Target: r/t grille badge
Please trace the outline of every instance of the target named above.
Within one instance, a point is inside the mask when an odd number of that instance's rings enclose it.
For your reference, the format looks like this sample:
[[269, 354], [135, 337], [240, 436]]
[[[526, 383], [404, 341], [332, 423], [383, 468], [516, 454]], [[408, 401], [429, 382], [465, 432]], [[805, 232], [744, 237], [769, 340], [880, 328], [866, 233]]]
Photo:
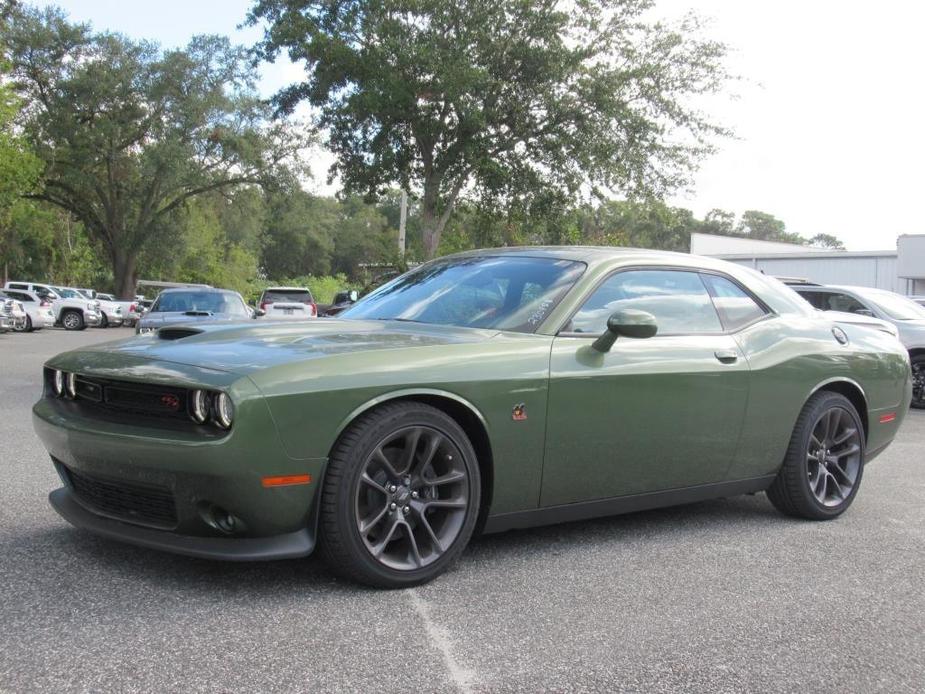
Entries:
[[527, 420], [527, 416], [525, 407], [525, 403], [519, 403], [513, 407], [512, 414], [512, 421], [522, 421]]

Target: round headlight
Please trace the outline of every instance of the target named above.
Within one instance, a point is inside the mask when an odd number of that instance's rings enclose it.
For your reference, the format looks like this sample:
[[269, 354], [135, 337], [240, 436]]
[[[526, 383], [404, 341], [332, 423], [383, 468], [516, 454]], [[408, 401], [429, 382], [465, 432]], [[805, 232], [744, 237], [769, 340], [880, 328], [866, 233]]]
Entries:
[[209, 413], [209, 401], [208, 392], [201, 390], [196, 390], [192, 392], [190, 400], [190, 413], [193, 419], [198, 423], [203, 423], [207, 420]]
[[76, 373], [68, 373], [66, 377], [66, 390], [67, 396], [71, 399], [76, 398]]
[[57, 396], [62, 396], [64, 393], [64, 388], [65, 376], [63, 372], [59, 370], [54, 371], [53, 385], [54, 391]]
[[234, 415], [234, 406], [229, 396], [224, 393], [219, 393], [215, 396], [214, 403], [214, 410], [216, 422], [222, 428], [227, 429], [231, 426]]

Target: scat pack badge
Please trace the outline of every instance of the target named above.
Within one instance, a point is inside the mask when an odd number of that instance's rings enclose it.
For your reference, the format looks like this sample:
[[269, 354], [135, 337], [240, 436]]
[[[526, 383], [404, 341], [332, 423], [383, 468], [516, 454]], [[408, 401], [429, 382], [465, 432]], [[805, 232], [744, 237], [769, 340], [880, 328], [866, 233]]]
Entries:
[[527, 415], [525, 407], [525, 403], [521, 403], [514, 405], [512, 411], [512, 421], [523, 421], [527, 420]]

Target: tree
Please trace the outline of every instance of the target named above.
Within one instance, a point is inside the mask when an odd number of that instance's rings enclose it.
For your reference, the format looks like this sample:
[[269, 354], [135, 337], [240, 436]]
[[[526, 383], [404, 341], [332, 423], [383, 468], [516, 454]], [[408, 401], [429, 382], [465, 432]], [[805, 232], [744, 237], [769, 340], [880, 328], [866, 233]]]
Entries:
[[116, 292], [125, 298], [134, 295], [139, 255], [167, 241], [168, 218], [194, 197], [215, 190], [270, 182], [280, 163], [291, 160], [306, 142], [286, 121], [267, 125], [268, 108], [258, 99], [254, 90], [255, 70], [243, 49], [232, 47], [225, 37], [195, 37], [186, 49], [162, 52], [156, 45], [113, 34], [93, 34], [88, 26], [70, 24], [58, 9], [39, 10], [26, 8], [12, 12], [5, 31], [14, 87], [28, 103], [22, 123], [45, 167], [43, 186], [32, 195], [73, 213], [111, 263]]
[[684, 184], [700, 159], [712, 150], [713, 138], [727, 133], [688, 103], [689, 97], [719, 91], [729, 78], [722, 65], [726, 50], [723, 44], [700, 38], [698, 21], [691, 15], [675, 27], [646, 21], [651, 0], [576, 0], [572, 1], [478, 0], [255, 0], [248, 21], [268, 24], [258, 53], [270, 62], [282, 51], [306, 67], [306, 79], [281, 90], [274, 99], [279, 113], [289, 113], [303, 100], [312, 105], [337, 160], [330, 175], [339, 175], [346, 191], [376, 196], [393, 184], [420, 195], [422, 240], [427, 258], [435, 254], [442, 232], [461, 196], [504, 201], [534, 195], [573, 198], [586, 193], [660, 194]]
[[[13, 209], [20, 197], [33, 186], [41, 171], [41, 163], [28, 147], [28, 143], [15, 131], [15, 119], [19, 111], [20, 103], [8, 85], [0, 82], [0, 257], [4, 258], [2, 279], [7, 280], [10, 259], [21, 251], [22, 242], [11, 222]], [[7, 66], [0, 62], [0, 80], [6, 79]]]
[[809, 239], [807, 244], [819, 247], [835, 250], [845, 250], [845, 246], [838, 238], [833, 235], [823, 233], [819, 233]]

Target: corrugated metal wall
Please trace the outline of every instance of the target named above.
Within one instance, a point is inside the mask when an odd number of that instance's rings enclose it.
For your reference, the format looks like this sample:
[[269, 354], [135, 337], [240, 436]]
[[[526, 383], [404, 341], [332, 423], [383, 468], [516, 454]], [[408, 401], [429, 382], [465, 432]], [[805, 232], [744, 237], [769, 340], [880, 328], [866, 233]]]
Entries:
[[853, 285], [874, 287], [906, 294], [916, 293], [912, 281], [899, 278], [897, 274], [898, 265], [897, 256], [893, 255], [852, 257], [834, 257], [830, 256], [789, 258], [777, 257], [771, 258], [753, 257], [749, 258], [737, 257], [726, 257], [727, 260], [763, 271], [768, 275], [802, 278], [815, 283], [825, 284]]

